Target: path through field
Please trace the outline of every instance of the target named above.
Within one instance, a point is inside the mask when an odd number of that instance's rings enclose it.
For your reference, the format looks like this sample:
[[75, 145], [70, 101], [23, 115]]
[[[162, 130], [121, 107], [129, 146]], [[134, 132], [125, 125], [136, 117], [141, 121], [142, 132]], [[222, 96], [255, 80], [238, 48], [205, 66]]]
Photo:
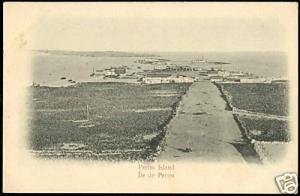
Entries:
[[205, 80], [198, 81], [200, 82], [193, 83], [186, 95], [184, 95], [176, 115], [171, 121], [167, 130], [165, 145], [163, 145], [163, 151], [158, 155], [158, 160], [165, 160], [169, 161], [184, 160], [219, 161], [240, 162], [257, 162], [258, 160], [255, 153], [244, 140], [240, 130], [232, 115], [232, 112], [225, 110], [225, 101], [221, 98], [219, 90], [209, 81]]

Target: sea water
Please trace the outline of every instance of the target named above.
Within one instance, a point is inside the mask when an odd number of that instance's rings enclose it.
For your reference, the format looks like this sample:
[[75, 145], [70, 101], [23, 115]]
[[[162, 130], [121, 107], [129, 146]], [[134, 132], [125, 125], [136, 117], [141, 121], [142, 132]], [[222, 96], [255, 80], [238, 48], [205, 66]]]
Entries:
[[[101, 80], [97, 77], [89, 77], [93, 70], [102, 70], [110, 67], [126, 65], [130, 68], [129, 72], [137, 72], [148, 69], [152, 69], [156, 66], [135, 63], [136, 60], [144, 58], [140, 57], [92, 57], [69, 55], [61, 55], [45, 54], [33, 52], [32, 55], [31, 68], [31, 77], [34, 82], [44, 86], [65, 86], [71, 84], [67, 81], [70, 79], [79, 82], [93, 82]], [[285, 54], [281, 52], [207, 52], [203, 53], [189, 52], [153, 52], [150, 54], [155, 54], [161, 56], [158, 58], [170, 59], [172, 64], [183, 65], [197, 65], [204, 68], [209, 68], [213, 67], [233, 71], [237, 71], [250, 72], [258, 76], [269, 78], [287, 78], [288, 68]], [[193, 64], [192, 61], [196, 59], [204, 59], [207, 61], [215, 61], [228, 62], [231, 64], [216, 65], [201, 63]], [[66, 77], [66, 79], [62, 81], [61, 77]]]

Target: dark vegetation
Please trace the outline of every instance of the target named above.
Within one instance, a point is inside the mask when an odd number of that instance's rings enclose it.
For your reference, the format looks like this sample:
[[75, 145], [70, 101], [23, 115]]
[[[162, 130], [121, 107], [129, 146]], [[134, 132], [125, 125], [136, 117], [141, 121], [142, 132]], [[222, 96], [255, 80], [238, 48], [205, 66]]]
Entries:
[[[231, 105], [236, 108], [253, 112], [285, 116], [289, 115], [288, 114], [288, 88], [287, 84], [278, 83], [274, 84], [258, 83], [228, 84], [230, 83], [216, 84], [222, 95], [227, 104], [227, 107], [230, 107]], [[273, 141], [286, 142], [290, 141], [290, 136], [288, 124], [288, 121], [273, 119], [269, 119], [261, 117], [259, 118], [249, 117], [241, 115], [233, 114], [234, 118], [238, 125], [244, 137], [244, 138], [257, 140], [258, 141], [266, 141], [271, 142]], [[227, 97], [226, 93], [228, 93], [232, 98]]]
[[245, 83], [233, 84], [225, 83], [221, 84], [222, 88], [230, 94], [232, 98], [231, 102], [232, 106], [236, 108], [253, 112], [256, 112], [276, 115], [287, 116], [288, 114], [288, 102], [289, 90], [287, 84], [277, 83], [270, 84], [262, 83]]
[[[82, 83], [75, 86], [63, 87], [30, 87], [31, 95], [31, 110], [30, 114], [32, 117], [30, 123], [31, 128], [30, 139], [30, 145], [33, 150], [43, 150], [55, 147], [62, 143], [78, 143], [86, 145], [80, 150], [88, 150], [100, 154], [104, 152], [121, 152], [125, 150], [137, 150], [134, 152], [129, 152], [105, 156], [97, 156], [97, 159], [126, 160], [149, 159], [155, 150], [165, 133], [164, 128], [171, 119], [180, 100], [182, 95], [186, 92], [191, 84], [168, 84], [146, 85], [119, 83]], [[176, 96], [165, 96], [159, 97], [155, 95], [165, 93], [173, 93], [176, 92]], [[157, 135], [152, 139], [145, 139], [146, 135]], [[87, 104], [89, 108], [89, 114], [88, 116], [86, 108]], [[88, 118], [89, 122], [79, 122]], [[84, 123], [92, 126], [83, 127]]]
[[243, 116], [238, 116], [242, 124], [246, 127], [247, 127], [248, 133], [250, 138], [259, 141], [275, 141], [288, 142], [290, 139], [288, 128], [288, 122], [286, 121], [279, 120], [273, 119], [269, 119], [259, 118], [261, 119], [255, 118], [251, 118]]

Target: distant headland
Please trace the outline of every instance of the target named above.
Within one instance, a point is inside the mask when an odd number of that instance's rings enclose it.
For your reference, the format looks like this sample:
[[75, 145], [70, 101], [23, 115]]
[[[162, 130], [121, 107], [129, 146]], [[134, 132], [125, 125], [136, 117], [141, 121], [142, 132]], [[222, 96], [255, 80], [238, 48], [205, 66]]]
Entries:
[[115, 51], [75, 51], [57, 50], [32, 50], [33, 52], [49, 54], [56, 55], [73, 55], [77, 56], [94, 57], [161, 57], [158, 55], [142, 53], [125, 52]]

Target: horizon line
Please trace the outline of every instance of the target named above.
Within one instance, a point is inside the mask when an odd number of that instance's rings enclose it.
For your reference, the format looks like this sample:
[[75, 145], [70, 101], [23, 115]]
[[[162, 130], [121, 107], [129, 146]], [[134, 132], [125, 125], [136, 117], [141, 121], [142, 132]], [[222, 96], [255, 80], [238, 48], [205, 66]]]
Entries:
[[229, 52], [227, 53], [234, 52], [281, 52], [285, 53], [287, 51], [281, 50], [232, 50], [228, 51], [220, 50], [212, 51], [214, 50], [200, 51], [148, 51], [126, 50], [79, 50], [61, 49], [26, 49], [24, 50], [35, 51], [59, 51], [78, 52], [119, 52], [138, 53], [197, 53], [216, 52], [220, 52], [224, 53]]

